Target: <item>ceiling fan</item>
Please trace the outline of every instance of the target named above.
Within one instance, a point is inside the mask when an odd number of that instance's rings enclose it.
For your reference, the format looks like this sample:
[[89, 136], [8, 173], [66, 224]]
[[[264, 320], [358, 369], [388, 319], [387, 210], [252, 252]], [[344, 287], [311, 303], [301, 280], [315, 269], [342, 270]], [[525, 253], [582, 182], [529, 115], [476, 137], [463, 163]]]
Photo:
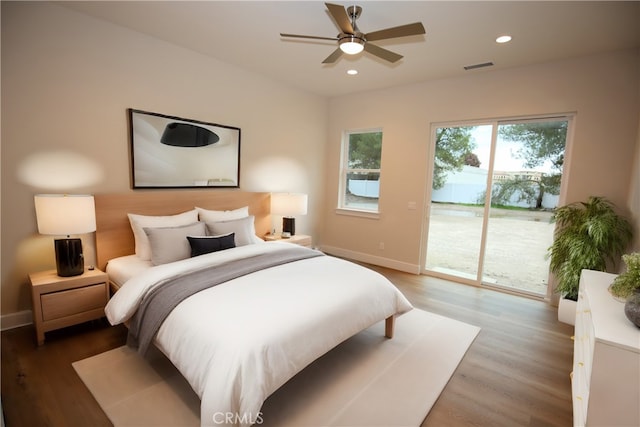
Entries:
[[326, 64], [333, 63], [339, 59], [343, 53], [350, 54], [355, 54], [359, 53], [363, 50], [392, 63], [394, 63], [401, 59], [403, 56], [370, 43], [372, 41], [376, 41], [394, 38], [425, 34], [424, 26], [419, 22], [385, 29], [364, 34], [358, 29], [356, 22], [362, 11], [361, 6], [349, 6], [346, 10], [344, 6], [329, 3], [325, 3], [326, 7], [341, 31], [336, 37], [325, 37], [280, 33], [280, 37], [327, 40], [337, 41], [339, 47], [322, 62]]

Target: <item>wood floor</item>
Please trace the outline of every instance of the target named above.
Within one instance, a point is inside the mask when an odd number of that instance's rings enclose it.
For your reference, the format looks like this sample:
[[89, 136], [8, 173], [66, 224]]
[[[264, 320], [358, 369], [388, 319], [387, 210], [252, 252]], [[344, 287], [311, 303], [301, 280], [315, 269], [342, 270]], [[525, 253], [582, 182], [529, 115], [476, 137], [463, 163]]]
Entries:
[[[572, 426], [572, 412], [569, 374], [572, 362], [572, 327], [557, 322], [555, 309], [544, 302], [376, 267], [371, 267], [389, 277], [416, 307], [478, 326], [483, 328], [422, 426], [427, 427], [468, 426]], [[40, 426], [112, 426], [71, 366], [73, 362], [125, 344], [126, 330], [122, 327], [111, 327], [103, 320], [47, 333], [45, 346], [36, 347], [34, 327], [28, 326], [2, 332], [1, 342], [2, 392], [2, 406], [7, 427]]]

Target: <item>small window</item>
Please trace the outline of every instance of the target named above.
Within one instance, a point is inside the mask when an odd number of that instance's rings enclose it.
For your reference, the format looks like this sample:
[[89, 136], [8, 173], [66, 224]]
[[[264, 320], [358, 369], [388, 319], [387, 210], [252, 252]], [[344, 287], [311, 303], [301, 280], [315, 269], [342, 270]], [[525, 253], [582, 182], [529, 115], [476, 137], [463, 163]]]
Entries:
[[380, 190], [382, 135], [382, 130], [372, 130], [368, 131], [346, 132], [343, 139], [340, 198], [339, 196], [339, 208], [349, 210], [378, 213], [378, 206]]

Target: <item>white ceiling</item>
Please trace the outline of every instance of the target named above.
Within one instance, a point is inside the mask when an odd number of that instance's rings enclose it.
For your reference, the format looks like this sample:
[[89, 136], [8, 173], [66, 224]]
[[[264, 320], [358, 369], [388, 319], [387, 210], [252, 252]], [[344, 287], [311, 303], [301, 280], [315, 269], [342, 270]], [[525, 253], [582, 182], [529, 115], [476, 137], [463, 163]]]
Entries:
[[[330, 37], [337, 36], [339, 30], [321, 1], [117, 1], [58, 2], [66, 7], [112, 22], [324, 96], [332, 96], [472, 73], [478, 73], [628, 48], [640, 48], [640, 1], [604, 2], [586, 1], [498, 1], [494, 2], [474, 1], [359, 1], [355, 3], [332, 2], [343, 5], [359, 4], [364, 9], [357, 25], [363, 33], [420, 21], [426, 27], [426, 35], [394, 39], [374, 43], [405, 56], [393, 65], [364, 52], [350, 58], [345, 55], [334, 64], [325, 65], [321, 62], [336, 49], [336, 43], [329, 41], [282, 39], [279, 32]], [[462, 67], [490, 61], [494, 63], [493, 67], [468, 71]], [[506, 45], [498, 45], [494, 39], [502, 33], [510, 34], [514, 39]], [[351, 68], [359, 70], [358, 76], [347, 76], [346, 71]]]

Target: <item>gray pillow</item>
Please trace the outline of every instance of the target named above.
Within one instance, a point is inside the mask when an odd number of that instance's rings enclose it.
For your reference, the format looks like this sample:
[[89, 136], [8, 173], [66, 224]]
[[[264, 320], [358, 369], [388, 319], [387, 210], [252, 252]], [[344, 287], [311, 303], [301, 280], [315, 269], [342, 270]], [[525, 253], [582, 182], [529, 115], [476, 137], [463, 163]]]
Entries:
[[241, 219], [217, 222], [207, 222], [206, 226], [208, 230], [208, 234], [214, 236], [225, 235], [231, 233], [235, 233], [235, 246], [242, 246], [256, 243], [254, 240], [255, 233], [254, 216], [250, 216]]
[[158, 265], [189, 258], [191, 254], [191, 250], [187, 236], [204, 236], [206, 232], [205, 222], [197, 222], [192, 224], [176, 227], [160, 227], [156, 228], [148, 227], [144, 227], [143, 229], [148, 238], [151, 249], [151, 260], [154, 265]]
[[151, 260], [151, 250], [149, 242], [143, 227], [151, 227], [155, 228], [166, 227], [174, 227], [188, 225], [198, 221], [198, 211], [194, 209], [192, 210], [175, 215], [163, 216], [151, 216], [135, 214], [128, 214], [135, 241], [135, 253], [143, 260]]

